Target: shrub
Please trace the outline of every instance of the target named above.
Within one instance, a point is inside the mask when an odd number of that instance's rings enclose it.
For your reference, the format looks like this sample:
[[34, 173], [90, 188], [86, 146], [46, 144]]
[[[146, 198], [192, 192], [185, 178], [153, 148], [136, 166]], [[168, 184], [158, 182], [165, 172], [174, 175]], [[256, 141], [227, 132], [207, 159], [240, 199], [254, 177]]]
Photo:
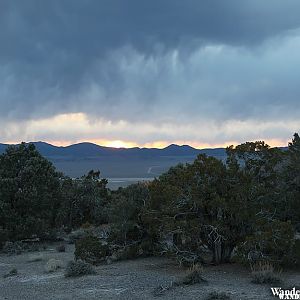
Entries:
[[113, 224], [112, 229], [110, 234], [110, 238], [120, 245], [125, 245], [136, 242], [142, 240], [145, 234], [145, 229], [140, 219], [140, 215], [146, 204], [149, 200], [149, 192], [147, 184], [143, 183], [138, 183], [129, 186], [125, 188], [121, 188], [113, 193], [112, 198], [108, 206], [107, 210], [107, 214], [109, 217], [109, 221]]
[[122, 247], [116, 252], [118, 260], [122, 260], [133, 259], [142, 255], [142, 248], [141, 250], [138, 243], [134, 243], [134, 244], [127, 245]]
[[3, 247], [1, 252], [10, 255], [18, 255], [24, 252], [32, 252], [39, 251], [40, 249], [40, 245], [36, 243], [24, 243], [22, 241], [18, 241], [14, 242], [6, 242]]
[[245, 241], [240, 244], [237, 250], [237, 253], [241, 260], [245, 262], [255, 263], [257, 261], [266, 258], [270, 260], [275, 261], [281, 263], [290, 259], [293, 246], [295, 242], [293, 228], [291, 222], [285, 222], [274, 220], [270, 222], [266, 222], [265, 220], [259, 220], [256, 225], [256, 231], [251, 235], [246, 237]]
[[215, 292], [211, 292], [206, 299], [209, 300], [229, 300], [232, 298], [229, 295], [224, 292], [219, 292], [213, 291]]
[[185, 276], [179, 280], [174, 282], [173, 281], [168, 284], [164, 285], [160, 285], [156, 288], [154, 289], [153, 294], [156, 297], [164, 295], [167, 291], [177, 286], [187, 285], [191, 285], [199, 283], [207, 282], [206, 280], [202, 278], [203, 268], [201, 265], [195, 264], [190, 268]]
[[53, 272], [63, 267], [63, 262], [61, 260], [55, 259], [51, 258], [53, 259], [49, 259], [45, 266], [45, 271], [48, 272]]
[[106, 221], [105, 217], [103, 214], [105, 205], [108, 200], [108, 191], [106, 187], [107, 181], [100, 178], [100, 172], [91, 170], [88, 174], [78, 179], [74, 180], [70, 178], [66, 178], [62, 183], [61, 187], [63, 200], [57, 217], [57, 221], [58, 225], [66, 225], [71, 228], [77, 228], [83, 225], [84, 229], [90, 227], [90, 224], [101, 224]]
[[80, 229], [73, 231], [68, 235], [68, 239], [70, 244], [73, 244], [78, 240], [85, 238], [87, 235], [87, 234], [86, 230], [85, 230], [81, 228]]
[[24, 248], [22, 242], [6, 242], [3, 247], [2, 252], [9, 255], [17, 255], [21, 254], [24, 250]]
[[14, 276], [18, 275], [18, 272], [16, 268], [11, 269], [8, 273], [6, 273], [3, 277], [5, 278]]
[[297, 269], [298, 268], [300, 267], [300, 239], [296, 239], [294, 244], [290, 252], [290, 255], [285, 257], [283, 260], [282, 264], [284, 267]]
[[97, 273], [92, 265], [80, 260], [77, 261], [70, 261], [67, 266], [66, 269], [65, 273], [65, 277], [76, 277], [88, 275], [93, 275]]
[[181, 280], [176, 283], [176, 285], [191, 285], [199, 283], [203, 283], [207, 281], [202, 277], [203, 272], [203, 268], [201, 265], [197, 264], [195, 264], [189, 269], [187, 273]]
[[82, 230], [83, 229], [90, 229], [92, 226], [88, 221], [84, 223], [81, 225]]
[[65, 250], [65, 245], [62, 244], [62, 245], [57, 246], [56, 249], [57, 252], [65, 252], [66, 248]]
[[4, 153], [0, 155], [0, 202], [1, 206], [0, 227], [6, 228], [8, 236], [8, 240], [15, 240], [29, 238], [34, 235], [43, 236], [46, 232], [52, 228], [55, 217], [60, 201], [60, 173], [56, 172], [54, 166], [50, 162], [40, 155], [33, 144], [28, 144], [23, 143], [15, 146], [9, 146]]
[[80, 259], [89, 263], [93, 264], [97, 264], [105, 260], [105, 257], [109, 255], [109, 248], [107, 244], [103, 244], [97, 237], [89, 236], [77, 241], [75, 245], [75, 258], [76, 260]]
[[252, 274], [253, 280], [252, 278], [252, 283], [259, 284], [278, 284], [282, 283], [282, 281], [279, 276], [279, 275], [280, 274], [275, 272], [274, 267], [270, 262], [266, 261], [259, 261], [252, 265], [251, 266]]

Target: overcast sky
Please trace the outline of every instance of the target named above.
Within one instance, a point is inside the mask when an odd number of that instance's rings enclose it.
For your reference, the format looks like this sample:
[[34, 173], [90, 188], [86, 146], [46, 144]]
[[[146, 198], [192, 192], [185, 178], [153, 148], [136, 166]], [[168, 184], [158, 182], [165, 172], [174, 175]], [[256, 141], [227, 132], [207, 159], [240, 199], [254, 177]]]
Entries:
[[260, 139], [264, 139], [272, 145], [284, 145], [300, 127], [300, 0], [294, 0], [85, 0], [53, 0], [49, 1], [31, 0], [0, 0], [0, 142], [45, 141], [60, 144], [88, 141], [106, 145], [125, 146], [163, 146], [170, 143], [189, 144], [198, 147], [218, 146]]

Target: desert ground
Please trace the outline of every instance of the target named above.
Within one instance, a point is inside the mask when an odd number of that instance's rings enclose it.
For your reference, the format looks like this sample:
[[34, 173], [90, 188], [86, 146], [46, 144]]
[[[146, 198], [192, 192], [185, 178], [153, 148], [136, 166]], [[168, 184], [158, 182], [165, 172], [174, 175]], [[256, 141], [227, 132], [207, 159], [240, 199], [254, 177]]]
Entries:
[[[168, 285], [184, 276], [186, 271], [178, 266], [174, 261], [164, 258], [146, 258], [116, 262], [95, 267], [98, 274], [75, 278], [64, 278], [64, 269], [51, 273], [45, 271], [46, 262], [51, 258], [60, 259], [64, 264], [73, 259], [74, 245], [67, 245], [66, 252], [56, 252], [55, 245], [50, 245], [42, 252], [42, 260], [34, 262], [29, 262], [30, 258], [37, 253], [27, 253], [9, 256], [1, 254], [0, 259], [0, 299], [14, 300], [51, 299], [155, 299], [205, 299], [213, 291], [225, 292], [230, 295], [232, 299], [276, 299], [271, 295], [270, 286], [252, 284], [248, 269], [235, 264], [205, 267], [203, 276], [208, 282], [189, 286], [174, 287], [158, 297], [153, 294], [156, 287]], [[282, 274], [286, 287], [292, 287], [300, 283], [300, 272], [290, 271]], [[4, 278], [2, 277], [13, 268], [17, 268], [19, 273], [15, 276]]]

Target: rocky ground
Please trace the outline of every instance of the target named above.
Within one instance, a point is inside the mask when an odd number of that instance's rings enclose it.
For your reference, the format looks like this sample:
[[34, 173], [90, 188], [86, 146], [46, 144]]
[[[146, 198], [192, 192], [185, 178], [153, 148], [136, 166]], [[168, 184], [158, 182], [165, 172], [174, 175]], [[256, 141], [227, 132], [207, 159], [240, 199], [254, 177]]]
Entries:
[[[74, 245], [67, 245], [66, 252], [59, 253], [55, 251], [55, 245], [47, 247], [47, 250], [43, 251], [39, 261], [28, 262], [34, 253], [27, 253], [12, 256], [0, 255], [0, 300], [7, 299], [11, 300], [76, 299], [176, 299], [206, 299], [210, 292], [216, 291], [228, 293], [232, 299], [278, 299], [271, 295], [270, 287], [265, 285], [256, 285], [251, 282], [249, 270], [235, 264], [205, 267], [203, 276], [208, 282], [189, 286], [174, 287], [159, 297], [155, 297], [153, 293], [154, 289], [161, 285], [166, 286], [184, 276], [186, 271], [176, 265], [173, 261], [163, 258], [149, 258], [117, 262], [109, 265], [102, 265], [97, 267], [97, 274], [78, 278], [65, 278], [63, 269], [50, 273], [45, 272], [46, 262], [51, 258], [62, 260], [64, 264], [73, 259]], [[293, 287], [300, 284], [300, 272], [293, 271], [282, 274], [286, 287]], [[2, 276], [14, 268], [18, 269], [18, 275], [5, 278]]]

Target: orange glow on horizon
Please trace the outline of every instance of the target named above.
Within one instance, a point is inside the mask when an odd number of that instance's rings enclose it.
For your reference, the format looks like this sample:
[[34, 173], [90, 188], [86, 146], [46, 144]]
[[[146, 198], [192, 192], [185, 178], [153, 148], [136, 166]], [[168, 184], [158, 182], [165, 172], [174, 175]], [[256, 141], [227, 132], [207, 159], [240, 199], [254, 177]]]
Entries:
[[[235, 141], [229, 141], [225, 143], [221, 144], [205, 143], [200, 143], [192, 141], [158, 141], [141, 144], [129, 141], [117, 140], [102, 140], [91, 139], [87, 140], [66, 141], [62, 140], [50, 140], [44, 142], [51, 144], [55, 146], [60, 146], [65, 147], [74, 144], [87, 142], [96, 144], [96, 145], [115, 148], [131, 148], [135, 147], [146, 148], [157, 148], [161, 149], [166, 147], [171, 144], [175, 144], [180, 146], [183, 145], [188, 145], [197, 149], [216, 148], [225, 148], [228, 146], [233, 145], [235, 146], [242, 143]], [[284, 147], [288, 145], [288, 140], [271, 139], [269, 140], [265, 140], [265, 142], [272, 147]], [[2, 143], [11, 144], [18, 144], [22, 141], [5, 141]], [[258, 140], [263, 140], [265, 139], [255, 139]]]
[[[91, 119], [84, 113], [80, 112], [78, 113], [69, 113], [56, 115], [48, 118], [29, 121], [23, 125], [29, 133], [27, 135], [20, 132], [19, 137], [24, 135], [24, 141], [43, 141], [56, 146], [68, 146], [72, 144], [87, 142], [93, 143], [102, 146], [118, 148], [130, 148], [134, 147], [147, 148], [165, 148], [171, 144], [186, 145], [199, 149], [210, 148], [224, 148], [230, 145], [237, 145], [249, 141], [249, 136], [254, 136], [254, 132], [261, 132], [254, 130], [250, 134], [247, 130], [245, 139], [241, 140], [239, 132], [231, 129], [240, 127], [241, 129], [251, 126], [255, 128], [255, 123], [251, 122], [234, 122], [229, 124], [225, 129], [225, 135], [232, 136], [225, 142], [213, 142], [217, 137], [212, 135], [212, 142], [199, 141], [195, 135], [190, 133], [190, 127], [179, 127], [178, 139], [170, 139], [174, 136], [176, 128], [168, 125], [164, 129], [167, 137], [170, 132], [170, 138], [163, 140], [155, 140], [155, 133], [161, 130], [159, 126], [148, 124], [132, 124], [125, 121], [112, 122], [104, 119]], [[265, 139], [261, 136], [257, 135], [258, 137], [254, 140], [263, 140], [272, 147], [281, 146], [287, 146], [290, 139]], [[17, 144], [22, 141], [11, 137], [6, 140], [0, 142], [11, 144]], [[149, 142], [136, 142], [135, 135], [137, 140], [143, 137], [149, 136]], [[262, 129], [267, 128], [272, 128], [272, 124], [262, 124]], [[121, 139], [122, 131], [129, 140]], [[184, 130], [187, 130], [187, 135], [190, 138], [184, 139]], [[16, 128], [16, 124], [12, 124], [12, 133]], [[210, 139], [204, 133], [203, 137], [205, 140]], [[297, 127], [297, 124], [291, 123], [290, 127]], [[52, 139], [48, 139], [47, 136], [52, 136]], [[238, 140], [233, 140], [236, 135]], [[61, 137], [70, 137], [65, 139]], [[213, 126], [211, 130], [215, 130]], [[98, 133], [102, 133], [102, 136]]]
[[128, 142], [120, 140], [115, 140], [111, 141], [103, 141], [99, 143], [97, 141], [96, 144], [103, 146], [115, 148], [128, 148], [137, 147], [138, 145], [136, 143]]

